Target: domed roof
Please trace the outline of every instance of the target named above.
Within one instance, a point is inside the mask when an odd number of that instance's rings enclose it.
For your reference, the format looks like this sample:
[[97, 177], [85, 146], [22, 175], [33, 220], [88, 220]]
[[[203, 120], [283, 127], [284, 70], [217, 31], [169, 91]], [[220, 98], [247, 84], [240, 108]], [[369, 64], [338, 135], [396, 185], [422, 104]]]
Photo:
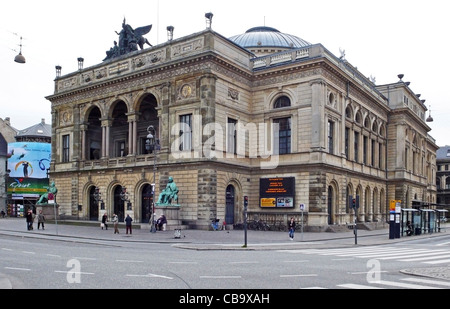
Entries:
[[230, 38], [229, 39], [242, 47], [248, 49], [265, 47], [268, 48], [275, 48], [290, 49], [301, 48], [312, 45], [312, 44], [298, 37], [280, 32], [280, 31], [274, 28], [263, 26], [265, 27], [257, 27], [249, 29], [245, 34], [237, 35]]

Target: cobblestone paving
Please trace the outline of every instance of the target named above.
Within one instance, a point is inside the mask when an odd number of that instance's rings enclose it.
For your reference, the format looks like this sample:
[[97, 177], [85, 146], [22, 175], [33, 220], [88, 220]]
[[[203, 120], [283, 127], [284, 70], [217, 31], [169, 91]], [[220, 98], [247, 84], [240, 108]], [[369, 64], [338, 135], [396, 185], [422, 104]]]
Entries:
[[403, 273], [411, 275], [441, 279], [450, 281], [450, 266], [448, 267], [441, 267], [419, 268], [407, 269], [400, 271]]

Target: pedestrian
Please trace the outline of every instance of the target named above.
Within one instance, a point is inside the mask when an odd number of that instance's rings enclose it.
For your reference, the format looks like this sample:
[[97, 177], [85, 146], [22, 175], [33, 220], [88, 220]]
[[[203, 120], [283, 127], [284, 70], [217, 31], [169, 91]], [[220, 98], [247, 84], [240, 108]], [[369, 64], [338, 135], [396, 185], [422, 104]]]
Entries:
[[1, 217], [4, 218], [5, 218], [6, 214], [4, 210], [1, 210]]
[[33, 215], [31, 209], [29, 209], [26, 214], [25, 216], [26, 218], [27, 226], [27, 230], [32, 230], [33, 228]]
[[45, 230], [44, 221], [45, 223], [45, 217], [42, 210], [40, 210], [38, 216], [38, 230], [39, 230], [41, 225], [42, 225], [42, 229]]
[[157, 221], [157, 229], [160, 231], [165, 230], [165, 224], [167, 224], [167, 220], [164, 214], [161, 214], [158, 220]]
[[290, 240], [293, 240], [294, 238], [295, 227], [296, 225], [295, 221], [293, 217], [291, 217], [289, 224], [289, 236]]
[[126, 234], [130, 233], [131, 235], [132, 233], [132, 223], [133, 219], [131, 218], [129, 214], [127, 214], [127, 216], [125, 220], [126, 224]]
[[107, 229], [108, 231], [108, 226], [107, 224], [108, 220], [107, 213], [104, 213], [103, 217], [102, 218], [102, 231], [105, 226], [106, 231]]
[[118, 216], [115, 214], [113, 214], [112, 220], [114, 227], [114, 234], [119, 234], [118, 223]]

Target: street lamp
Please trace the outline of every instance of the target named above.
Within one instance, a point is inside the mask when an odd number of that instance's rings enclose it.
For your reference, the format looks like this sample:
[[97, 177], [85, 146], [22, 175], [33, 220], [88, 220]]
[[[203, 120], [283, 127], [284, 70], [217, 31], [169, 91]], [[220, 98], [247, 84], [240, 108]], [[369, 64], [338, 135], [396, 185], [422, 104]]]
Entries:
[[121, 190], [120, 196], [122, 201], [127, 204], [127, 210], [132, 210], [132, 206], [130, 202], [129, 201], [129, 196], [126, 187], [122, 187], [122, 192]]
[[156, 137], [156, 131], [155, 129], [151, 124], [147, 129], [148, 134], [145, 146], [147, 152], [152, 152], [154, 156], [153, 177], [154, 181], [153, 194], [152, 208], [151, 221], [151, 228], [150, 232], [154, 233], [155, 231], [156, 233], [155, 219], [154, 217], [155, 213], [155, 209], [156, 187], [156, 180], [157, 158], [157, 151], [160, 148], [159, 141]]
[[100, 191], [98, 187], [95, 187], [95, 190], [93, 195], [95, 202], [96, 200], [97, 207], [99, 206], [99, 202], [101, 202], [102, 206], [101, 210], [102, 209], [103, 211], [104, 207], [103, 200], [101, 199], [101, 195]]

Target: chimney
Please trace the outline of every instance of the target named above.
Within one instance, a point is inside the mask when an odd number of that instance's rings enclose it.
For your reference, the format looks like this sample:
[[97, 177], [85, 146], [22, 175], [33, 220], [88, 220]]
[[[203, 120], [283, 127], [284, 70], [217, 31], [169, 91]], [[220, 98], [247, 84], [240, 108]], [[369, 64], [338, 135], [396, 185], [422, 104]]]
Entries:
[[6, 117], [5, 120], [6, 125], [10, 126], [11, 125], [10, 122], [10, 117]]
[[42, 118], [41, 120], [41, 124], [45, 124], [45, 118]]

